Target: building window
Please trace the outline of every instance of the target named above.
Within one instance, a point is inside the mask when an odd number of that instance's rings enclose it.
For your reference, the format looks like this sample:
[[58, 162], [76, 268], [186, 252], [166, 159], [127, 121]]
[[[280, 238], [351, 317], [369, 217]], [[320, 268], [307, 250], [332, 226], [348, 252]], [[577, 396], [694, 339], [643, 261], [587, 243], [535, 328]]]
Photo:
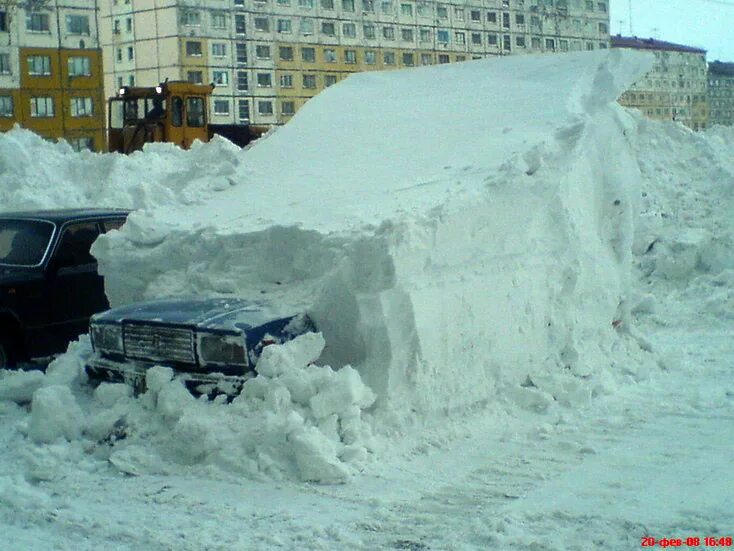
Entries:
[[90, 33], [89, 20], [87, 16], [81, 15], [66, 15], [65, 19], [66, 21], [66, 29], [69, 34], [84, 35], [89, 35]]
[[9, 53], [0, 53], [0, 74], [11, 74], [10, 57]]
[[353, 64], [357, 62], [356, 50], [345, 50], [344, 53], [344, 62], [349, 64]]
[[258, 101], [258, 113], [261, 115], [273, 115], [273, 107], [271, 101]]
[[236, 59], [237, 63], [242, 64], [246, 64], [248, 61], [247, 52], [247, 48], [246, 43], [236, 43]]
[[202, 71], [188, 71], [187, 74], [187, 78], [188, 82], [196, 84], [202, 84], [203, 82], [203, 75]]
[[315, 62], [315, 48], [311, 47], [302, 47], [301, 50], [302, 61], [309, 62]]
[[400, 7], [401, 15], [407, 17], [412, 17], [413, 15], [413, 8], [412, 4], [408, 3], [401, 3]]
[[608, 25], [605, 23], [602, 22], [598, 23], [598, 29], [600, 33], [604, 34], [608, 33]]
[[432, 54], [422, 53], [421, 56], [421, 65], [431, 65], [433, 62], [433, 58]]
[[2, 10], [1, 12], [0, 10], [0, 32], [6, 32], [7, 30], [7, 16], [6, 11]]
[[277, 19], [277, 33], [292, 33], [292, 25], [290, 19]]
[[464, 19], [464, 10], [463, 8], [455, 7], [454, 9], [454, 13], [455, 19], [459, 21], [463, 21]]
[[523, 36], [519, 36], [519, 35], [515, 37], [515, 45], [518, 47], [524, 48], [526, 45], [525, 37]]
[[555, 43], [554, 39], [550, 38], [545, 40], [545, 49], [548, 51], [554, 51], [555, 49]]
[[201, 16], [199, 12], [194, 10], [187, 10], [182, 12], [182, 24], [186, 26], [200, 26], [201, 22]]
[[73, 56], [68, 58], [68, 72], [69, 76], [91, 76], [91, 65], [90, 58], [85, 56]]
[[227, 15], [225, 12], [216, 11], [211, 13], [211, 20], [212, 28], [217, 29], [227, 29], [228, 26]]
[[299, 7], [306, 9], [312, 9], [313, 7], [313, 0], [298, 0]]
[[449, 63], [449, 55], [447, 54], [438, 54], [438, 63], [441, 64], [445, 64]]
[[282, 74], [280, 77], [280, 87], [283, 88], [292, 88], [293, 86], [293, 78], [292, 74]]
[[229, 86], [229, 75], [228, 71], [218, 70], [214, 70], [212, 74], [213, 74], [213, 81], [216, 86]]
[[127, 17], [126, 20], [126, 31], [127, 33], [131, 33], [133, 29], [133, 21], [131, 17]]
[[455, 32], [455, 40], [456, 44], [463, 45], [466, 43], [465, 37], [465, 33], [463, 32]]
[[506, 12], [505, 11], [502, 15], [502, 24], [503, 28], [508, 29], [510, 28], [510, 14]]
[[336, 52], [334, 49], [328, 48], [324, 50], [324, 60], [327, 62], [335, 62], [337, 61], [337, 57]]
[[383, 34], [383, 38], [389, 40], [394, 40], [395, 35], [394, 34], [394, 28], [391, 26], [386, 26], [382, 28]]
[[333, 10], [334, 8], [334, 0], [321, 0], [320, 4], [323, 9], [329, 10]]
[[202, 46], [201, 42], [197, 41], [186, 41], [186, 56], [202, 56]]
[[517, 26], [518, 25], [524, 25], [525, 23], [525, 16], [522, 14], [516, 14], [515, 18]]
[[258, 87], [272, 87], [272, 75], [269, 73], [257, 73], [256, 78]]
[[321, 32], [323, 35], [330, 36], [335, 36], [335, 26], [333, 22], [322, 22], [321, 27]]
[[364, 52], [365, 63], [371, 65], [376, 64], [376, 52], [372, 50], [368, 50]]
[[117, 48], [116, 51], [116, 60], [117, 62], [121, 62], [122, 60], [122, 50], [121, 48]]
[[293, 56], [293, 48], [290, 46], [279, 46], [279, 56], [280, 60], [285, 61], [293, 61], [294, 57]]
[[261, 59], [271, 59], [271, 53], [270, 46], [266, 45], [256, 45], [256, 58]]
[[70, 109], [72, 117], [89, 117], [93, 116], [93, 103], [91, 97], [72, 97], [70, 100]]
[[212, 43], [212, 53], [213, 57], [225, 57], [226, 55], [226, 43]]
[[353, 12], [355, 11], [355, 7], [354, 0], [342, 0], [342, 10], [345, 11], [349, 12]]
[[366, 13], [373, 13], [375, 12], [374, 1], [375, 0], [362, 0], [362, 11]]
[[237, 71], [237, 91], [247, 91], [249, 87], [248, 80], [248, 75], [246, 71]]
[[283, 101], [281, 104], [281, 114], [285, 116], [292, 116], [295, 112], [295, 103], [292, 101]]
[[376, 36], [375, 31], [375, 26], [372, 24], [364, 24], [363, 27], [364, 38], [367, 39], [375, 39]]
[[134, 47], [130, 46], [127, 49], [127, 56], [128, 60], [133, 60], [134, 58]]
[[568, 52], [569, 50], [569, 45], [568, 40], [561, 40], [563, 39], [559, 40], [559, 47], [560, 51], [564, 52]]
[[607, 12], [607, 4], [604, 2], [599, 2], [597, 5], [598, 11], [605, 13]]
[[444, 5], [438, 5], [436, 8], [437, 17], [440, 19], [447, 19], [448, 17], [448, 10], [446, 6]]
[[503, 35], [503, 50], [507, 51], [511, 51], [511, 36], [506, 34], [507, 35]]
[[235, 14], [235, 30], [236, 34], [246, 34], [246, 20], [245, 15], [241, 14]]
[[404, 52], [402, 55], [402, 59], [403, 65], [408, 66], [414, 66], [414, 54], [410, 52]]
[[481, 22], [481, 14], [480, 10], [471, 10], [470, 13], [470, 18], [472, 22]]
[[269, 32], [270, 29], [269, 24], [269, 19], [265, 17], [255, 17], [254, 22], [255, 30], [261, 32]]
[[303, 77], [303, 88], [308, 89], [315, 89], [316, 87], [316, 75], [310, 74], [304, 74]]
[[393, 52], [387, 51], [383, 53], [383, 63], [386, 65], [395, 65], [396, 63], [395, 57], [395, 53]]
[[431, 29], [427, 28], [421, 28], [419, 32], [419, 36], [420, 42], [430, 42], [432, 38], [431, 33]]
[[51, 60], [50, 56], [37, 55], [27, 56], [28, 70], [28, 74], [35, 76], [46, 76], [51, 75]]
[[26, 18], [26, 29], [31, 32], [50, 32], [49, 21], [49, 14], [43, 13], [27, 13]]
[[401, 37], [403, 41], [405, 41], [412, 42], [414, 38], [413, 34], [413, 30], [408, 28], [402, 28], [401, 31]]
[[250, 118], [250, 114], [249, 101], [244, 99], [238, 101], [238, 119], [242, 122], [249, 122]]
[[541, 49], [541, 41], [540, 37], [532, 37], [531, 40], [531, 46], [532, 48], [537, 50]]
[[300, 21], [300, 30], [302, 35], [312, 35], [314, 32], [314, 21], [311, 19], [305, 18]]
[[68, 141], [69, 144], [75, 152], [79, 152], [85, 150], [94, 151], [94, 138], [90, 137], [81, 137], [77, 138], [73, 138]]
[[418, 16], [425, 17], [430, 17], [432, 14], [432, 5], [425, 1], [419, 1], [417, 5], [417, 12]]
[[448, 30], [438, 30], [437, 33], [437, 39], [438, 43], [444, 44], [448, 44], [449, 42], [449, 34]]
[[381, 11], [385, 14], [392, 14], [393, 12], [393, 5], [391, 0], [382, 0], [381, 5]]
[[33, 97], [30, 99], [31, 117], [55, 117], [53, 97]]
[[487, 19], [488, 23], [496, 24], [497, 22], [497, 12], [495, 12], [489, 11], [491, 12], [487, 12]]
[[336, 83], [337, 79], [336, 75], [326, 74], [328, 75], [324, 75], [324, 86], [327, 87], [331, 86]]
[[13, 100], [12, 96], [0, 96], [0, 117], [14, 117], [14, 107]]
[[471, 41], [473, 45], [480, 45], [482, 44], [482, 40], [481, 33], [471, 33]]
[[343, 36], [345, 37], [352, 38], [356, 37], [356, 25], [353, 23], [344, 23], [342, 28]]
[[215, 99], [213, 103], [214, 113], [216, 115], [229, 115], [230, 111], [230, 105], [228, 100], [219, 99]]
[[498, 35], [494, 33], [489, 33], [487, 36], [487, 41], [488, 45], [492, 46], [496, 46], [498, 43]]

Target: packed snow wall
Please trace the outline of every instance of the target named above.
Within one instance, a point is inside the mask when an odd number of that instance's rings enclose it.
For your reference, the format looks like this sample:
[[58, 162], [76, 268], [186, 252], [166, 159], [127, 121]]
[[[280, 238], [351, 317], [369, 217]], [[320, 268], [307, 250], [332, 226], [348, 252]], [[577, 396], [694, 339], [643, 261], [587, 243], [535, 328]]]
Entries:
[[[530, 393], [527, 400], [561, 399], [575, 388], [572, 378], [603, 379], [611, 367], [621, 373], [635, 373], [639, 350], [624, 328], [627, 320], [630, 260], [641, 178], [634, 152], [635, 121], [614, 100], [651, 65], [647, 56], [615, 51], [556, 56], [525, 56], [395, 72], [354, 75], [310, 101], [290, 123], [240, 155], [229, 180], [234, 184], [194, 207], [162, 207], [134, 213], [125, 228], [99, 240], [94, 247], [112, 304], [167, 295], [217, 293], [265, 296], [285, 310], [309, 310], [328, 343], [321, 361], [335, 366], [352, 364], [378, 396], [378, 404], [421, 411], [441, 411], [474, 403], [502, 391]], [[548, 90], [553, 90], [553, 106], [548, 106]]]

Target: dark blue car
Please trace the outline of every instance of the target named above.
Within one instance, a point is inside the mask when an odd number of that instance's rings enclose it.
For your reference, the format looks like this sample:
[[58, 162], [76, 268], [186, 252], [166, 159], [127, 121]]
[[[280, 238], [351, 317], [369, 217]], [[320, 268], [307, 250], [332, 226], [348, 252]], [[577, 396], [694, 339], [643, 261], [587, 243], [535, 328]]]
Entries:
[[170, 367], [185, 381], [188, 388], [198, 394], [237, 393], [244, 381], [255, 375], [255, 366], [262, 350], [266, 345], [283, 343], [305, 333], [316, 330], [310, 318], [304, 313], [285, 316], [274, 314], [268, 303], [234, 298], [204, 298], [197, 297], [167, 299], [137, 303], [109, 310], [93, 316], [90, 323], [90, 332], [94, 353], [86, 368], [91, 379], [128, 382], [139, 390], [143, 388], [146, 370], [155, 365]]

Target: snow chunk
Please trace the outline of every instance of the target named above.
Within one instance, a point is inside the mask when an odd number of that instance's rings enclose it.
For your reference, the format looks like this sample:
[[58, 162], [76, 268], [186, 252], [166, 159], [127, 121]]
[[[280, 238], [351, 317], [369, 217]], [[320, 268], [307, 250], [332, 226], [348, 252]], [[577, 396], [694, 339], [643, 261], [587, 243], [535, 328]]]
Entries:
[[39, 389], [33, 394], [31, 419], [29, 430], [29, 436], [35, 443], [50, 443], [62, 438], [73, 440], [80, 438], [84, 414], [68, 386], [54, 385]]

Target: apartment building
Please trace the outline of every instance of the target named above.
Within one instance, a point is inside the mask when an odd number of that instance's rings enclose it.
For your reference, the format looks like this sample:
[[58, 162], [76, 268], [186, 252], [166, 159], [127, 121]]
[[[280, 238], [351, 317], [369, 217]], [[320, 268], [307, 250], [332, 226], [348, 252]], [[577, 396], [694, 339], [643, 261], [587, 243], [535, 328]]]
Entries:
[[714, 61], [708, 65], [708, 98], [710, 110], [709, 117], [709, 124], [712, 125], [716, 124], [734, 126], [734, 63], [727, 63], [718, 61]]
[[99, 47], [96, 8], [96, 2], [88, 0], [65, 0], [64, 5], [41, 2], [25, 3], [7, 2], [0, 4], [0, 131], [8, 130], [17, 123], [49, 139], [64, 138], [75, 148], [104, 149], [105, 139], [105, 106], [103, 94], [102, 55]]
[[706, 50], [649, 38], [625, 37], [617, 35], [611, 37], [611, 47], [618, 48], [649, 51], [655, 55], [655, 62], [652, 70], [636, 83], [620, 97], [619, 103], [627, 107], [637, 108], [650, 118], [661, 120], [677, 120], [694, 130], [704, 129], [708, 124], [707, 75]]
[[166, 79], [216, 83], [210, 114], [212, 122], [220, 124], [246, 124], [265, 127], [286, 122], [309, 98], [355, 71], [382, 70], [461, 61], [495, 55], [599, 49], [610, 47], [608, 0], [391, 0], [110, 0], [101, 4], [100, 31], [104, 54], [105, 86], [108, 94], [125, 85], [152, 86]]

